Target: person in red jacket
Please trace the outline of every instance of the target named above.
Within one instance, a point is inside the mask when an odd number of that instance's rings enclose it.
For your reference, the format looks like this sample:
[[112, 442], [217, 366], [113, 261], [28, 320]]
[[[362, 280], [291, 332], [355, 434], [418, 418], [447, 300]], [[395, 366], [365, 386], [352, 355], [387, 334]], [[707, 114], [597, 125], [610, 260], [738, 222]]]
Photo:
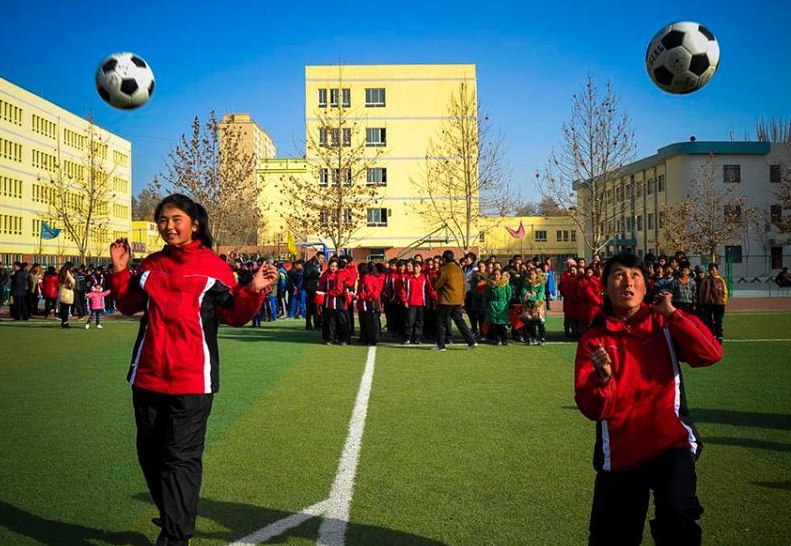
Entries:
[[360, 326], [360, 343], [364, 345], [373, 346], [377, 345], [379, 335], [378, 318], [378, 313], [380, 309], [381, 287], [381, 283], [375, 273], [375, 267], [373, 263], [362, 263], [358, 265], [358, 272], [357, 309], [359, 314]]
[[133, 276], [130, 270], [131, 252], [127, 239], [118, 239], [111, 245], [110, 253], [115, 273], [111, 280], [111, 289], [119, 311], [128, 315], [144, 312], [134, 346], [128, 380], [132, 387], [132, 398], [137, 429], [137, 455], [150, 493], [161, 515], [153, 520], [161, 529], [156, 546], [185, 546], [194, 532], [202, 474], [202, 457], [207, 422], [215, 393], [219, 390], [219, 360], [217, 334], [219, 322], [239, 327], [251, 319], [263, 302], [265, 291], [278, 279], [275, 268], [260, 268], [249, 285], [242, 288], [236, 282], [229, 266], [213, 253], [208, 216], [204, 208], [184, 195], [174, 194], [163, 199], [156, 208], [155, 218], [160, 236], [167, 243], [163, 250], [146, 257]]
[[581, 331], [584, 331], [600, 312], [603, 306], [603, 297], [601, 283], [600, 279], [594, 275], [594, 269], [592, 265], [585, 267], [585, 277], [577, 281], [577, 291], [579, 295], [578, 308], [578, 316], [581, 327]]
[[50, 310], [55, 314], [57, 307], [59, 284], [58, 274], [53, 266], [49, 266], [43, 277], [42, 284], [42, 293], [45, 300], [44, 319], [48, 318]]
[[564, 271], [559, 282], [558, 288], [563, 298], [564, 326], [565, 337], [570, 338], [574, 333], [573, 326], [574, 318], [576, 313], [575, 304], [575, 294], [574, 294], [576, 279], [576, 261], [570, 258], [567, 261], [566, 271]]
[[405, 307], [405, 329], [402, 339], [402, 344], [410, 344], [418, 345], [422, 342], [423, 334], [423, 323], [425, 310], [432, 297], [436, 298], [433, 287], [427, 276], [422, 273], [422, 262], [412, 261], [412, 273], [404, 278], [403, 286], [401, 292], [401, 297]]
[[581, 413], [597, 422], [593, 464], [597, 471], [589, 530], [589, 546], [608, 545], [639, 545], [642, 539], [650, 491], [654, 492], [655, 518], [649, 524], [655, 543], [660, 546], [700, 545], [702, 533], [697, 521], [703, 510], [696, 495], [695, 461], [700, 450], [701, 442], [689, 417], [679, 362], [683, 361], [693, 367], [713, 365], [722, 358], [722, 349], [708, 329], [696, 316], [673, 307], [670, 292], [662, 292], [653, 308], [646, 303], [646, 271], [641, 259], [632, 254], [620, 253], [607, 260], [602, 276], [605, 292], [603, 312], [582, 337], [577, 348], [575, 367], [575, 399]]
[[330, 261], [327, 269], [320, 278], [318, 290], [325, 293], [322, 311], [322, 337], [326, 345], [331, 345], [336, 341], [341, 345], [347, 345], [348, 341], [347, 289], [347, 275], [339, 270], [339, 260], [334, 257]]

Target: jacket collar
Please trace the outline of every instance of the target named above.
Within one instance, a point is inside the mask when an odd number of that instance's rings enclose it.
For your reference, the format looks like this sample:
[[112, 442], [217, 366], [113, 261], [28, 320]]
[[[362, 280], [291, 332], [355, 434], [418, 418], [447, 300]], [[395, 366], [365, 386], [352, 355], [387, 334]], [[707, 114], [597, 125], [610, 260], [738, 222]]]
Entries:
[[632, 326], [641, 323], [652, 315], [652, 307], [643, 301], [638, 311], [629, 321], [619, 318], [607, 313], [601, 312], [604, 319], [604, 325], [605, 329], [611, 332], [617, 332], [627, 330]]
[[163, 250], [165, 254], [177, 259], [184, 259], [195, 254], [197, 252], [204, 248], [200, 239], [195, 239], [181, 246], [168, 245], [167, 244]]

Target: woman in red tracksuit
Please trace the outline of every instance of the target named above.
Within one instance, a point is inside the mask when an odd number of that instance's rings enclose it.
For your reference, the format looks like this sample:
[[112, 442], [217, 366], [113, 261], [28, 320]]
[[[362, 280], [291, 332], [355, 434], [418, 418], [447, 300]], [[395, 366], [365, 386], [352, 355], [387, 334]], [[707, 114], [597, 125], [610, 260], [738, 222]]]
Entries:
[[601, 311], [603, 306], [603, 297], [600, 279], [594, 275], [592, 266], [585, 267], [585, 278], [577, 280], [578, 308], [577, 313], [581, 327], [583, 332]]
[[339, 260], [332, 258], [329, 263], [328, 268], [321, 276], [319, 282], [319, 291], [325, 292], [322, 313], [322, 336], [325, 344], [330, 345], [336, 340], [341, 345], [347, 345], [348, 335], [347, 296], [347, 275], [339, 270]]
[[381, 289], [382, 285], [378, 277], [375, 273], [375, 266], [371, 263], [362, 263], [358, 265], [358, 271], [359, 275], [357, 297], [357, 307], [359, 315], [360, 325], [360, 343], [369, 346], [376, 346], [379, 334], [378, 315], [380, 308]]
[[558, 288], [563, 298], [564, 330], [566, 337], [572, 337], [574, 333], [574, 324], [576, 313], [576, 298], [575, 294], [576, 282], [576, 262], [570, 258], [567, 262], [567, 270], [562, 273], [558, 286]]
[[277, 280], [277, 270], [260, 268], [249, 285], [243, 288], [236, 283], [230, 267], [211, 251], [212, 242], [206, 210], [186, 196], [176, 194], [164, 198], [156, 208], [155, 217], [161, 237], [167, 244], [164, 249], [145, 258], [133, 276], [128, 267], [132, 257], [127, 239], [116, 240], [109, 249], [115, 272], [111, 280], [112, 292], [119, 310], [128, 315], [143, 312], [127, 379], [131, 385], [137, 433], [137, 455], [149, 490], [160, 516], [153, 520], [161, 529], [156, 546], [185, 546], [194, 532], [202, 473], [202, 457], [206, 427], [214, 396], [219, 388], [219, 360], [217, 334], [219, 322], [239, 327], [250, 320], [262, 303], [267, 289]]
[[605, 293], [603, 312], [581, 338], [577, 350], [575, 368], [575, 400], [582, 414], [597, 422], [594, 464], [597, 471], [589, 530], [589, 545], [639, 545], [642, 539], [650, 492], [654, 492], [655, 519], [650, 522], [652, 536], [658, 546], [701, 545], [701, 529], [697, 522], [703, 510], [696, 495], [695, 460], [702, 445], [688, 414], [679, 362], [684, 361], [693, 367], [708, 366], [721, 359], [722, 349], [705, 325], [695, 315], [673, 308], [669, 291], [661, 293], [658, 303], [652, 307], [644, 302], [646, 291], [646, 272], [641, 258], [622, 252], [607, 260], [602, 276]]
[[401, 299], [404, 303], [405, 325], [401, 343], [418, 345], [422, 342], [423, 332], [423, 325], [425, 309], [434, 293], [433, 287], [427, 276], [422, 273], [422, 263], [417, 261], [411, 261], [411, 274], [404, 277], [401, 292]]

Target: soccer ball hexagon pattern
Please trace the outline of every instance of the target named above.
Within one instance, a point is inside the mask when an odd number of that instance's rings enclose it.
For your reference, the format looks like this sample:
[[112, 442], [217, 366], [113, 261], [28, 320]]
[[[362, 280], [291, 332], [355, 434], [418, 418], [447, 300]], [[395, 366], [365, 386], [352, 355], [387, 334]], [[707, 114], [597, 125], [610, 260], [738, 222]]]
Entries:
[[128, 52], [118, 52], [107, 57], [98, 66], [95, 78], [97, 91], [103, 100], [114, 107], [122, 109], [132, 109], [141, 106], [147, 102], [153, 94], [155, 85], [154, 74], [147, 62], [138, 55]]
[[650, 42], [646, 54], [646, 67], [650, 77], [657, 86], [668, 93], [685, 94], [699, 90], [711, 79], [718, 67], [720, 54], [719, 45], [714, 35], [704, 26], [694, 22], [675, 22], [659, 31]]

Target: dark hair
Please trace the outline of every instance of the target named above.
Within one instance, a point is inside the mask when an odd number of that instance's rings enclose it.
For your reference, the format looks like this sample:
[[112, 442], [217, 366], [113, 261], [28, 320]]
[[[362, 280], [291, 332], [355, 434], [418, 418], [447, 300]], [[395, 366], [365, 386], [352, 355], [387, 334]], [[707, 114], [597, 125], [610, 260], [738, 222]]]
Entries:
[[197, 232], [193, 233], [192, 239], [199, 239], [203, 245], [210, 249], [213, 247], [213, 241], [209, 225], [209, 220], [207, 211], [201, 204], [197, 203], [190, 198], [182, 194], [173, 194], [166, 197], [160, 201], [155, 210], [154, 221], [157, 223], [163, 208], [167, 205], [172, 205], [185, 213], [191, 219], [198, 224]]
[[687, 260], [680, 261], [679, 268], [683, 269], [684, 268], [691, 268], [691, 265], [689, 261]]
[[60, 284], [61, 283], [65, 282], [67, 273], [70, 271], [73, 266], [73, 263], [67, 260], [61, 268], [58, 275], [59, 279]]
[[376, 272], [379, 274], [385, 274], [387, 270], [386, 265], [380, 262], [375, 264]]
[[316, 257], [320, 255], [323, 257], [327, 257], [326, 256], [325, 252], [321, 251], [317, 251], [315, 255]]
[[362, 262], [360, 262], [357, 266], [357, 270], [359, 275], [361, 276], [368, 273], [368, 266], [369, 264]]
[[347, 266], [347, 262], [346, 259], [341, 257], [337, 260], [338, 262], [338, 267], [339, 269], [343, 269]]
[[716, 268], [718, 270], [719, 270], [719, 266], [717, 263], [711, 262], [713, 263], [708, 264], [708, 266], [709, 272], [712, 268]]
[[639, 257], [631, 253], [625, 252], [620, 252], [611, 257], [607, 260], [603, 269], [601, 280], [604, 293], [604, 302], [603, 311], [608, 314], [612, 314], [612, 305], [607, 294], [607, 287], [608, 279], [613, 269], [617, 264], [632, 268], [639, 268], [646, 283], [648, 282], [648, 274], [643, 260]]
[[455, 261], [455, 256], [453, 251], [451, 250], [447, 250], [443, 252], [442, 257], [443, 261], [447, 263]]

